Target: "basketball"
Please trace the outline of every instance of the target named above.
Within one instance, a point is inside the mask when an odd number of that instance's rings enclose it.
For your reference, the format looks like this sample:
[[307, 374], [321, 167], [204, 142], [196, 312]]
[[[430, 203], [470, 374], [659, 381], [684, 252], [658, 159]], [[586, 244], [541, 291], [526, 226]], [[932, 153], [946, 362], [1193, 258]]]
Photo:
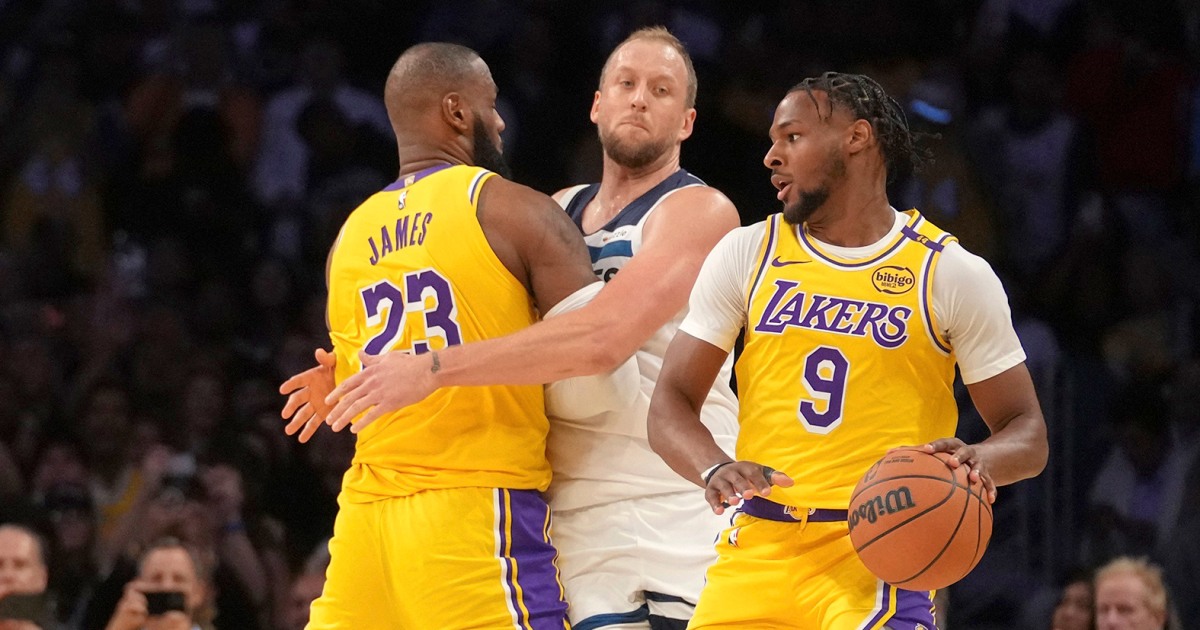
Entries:
[[987, 548], [994, 520], [991, 507], [983, 495], [984, 489], [981, 483], [969, 485], [966, 466], [951, 470], [945, 462], [950, 456], [945, 453], [929, 454], [916, 449], [902, 449], [887, 454], [866, 472], [853, 491], [848, 514], [849, 535], [855, 550], [866, 567], [879, 578], [894, 586], [909, 590], [932, 590], [944, 588], [960, 580], [976, 566]]

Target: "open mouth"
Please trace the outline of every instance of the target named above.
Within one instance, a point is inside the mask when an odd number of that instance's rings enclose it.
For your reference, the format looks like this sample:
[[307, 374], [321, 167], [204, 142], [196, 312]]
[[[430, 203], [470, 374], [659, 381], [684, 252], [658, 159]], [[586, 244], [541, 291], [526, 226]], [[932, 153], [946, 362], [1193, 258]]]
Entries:
[[779, 175], [772, 175], [771, 180], [772, 185], [778, 189], [777, 197], [781, 202], [785, 199], [792, 185], [791, 181]]

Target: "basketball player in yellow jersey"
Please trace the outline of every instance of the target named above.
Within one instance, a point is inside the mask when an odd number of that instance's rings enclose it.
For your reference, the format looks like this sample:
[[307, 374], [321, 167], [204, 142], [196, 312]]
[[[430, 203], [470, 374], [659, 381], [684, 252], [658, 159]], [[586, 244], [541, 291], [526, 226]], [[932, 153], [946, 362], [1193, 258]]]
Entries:
[[[772, 145], [764, 160], [784, 207], [782, 214], [725, 236], [706, 260], [692, 294], [689, 314], [668, 350], [650, 409], [649, 434], [652, 446], [677, 473], [706, 488], [706, 498], [716, 513], [737, 505], [732, 525], [717, 541], [717, 554], [690, 628], [918, 629], [936, 627], [930, 593], [899, 590], [876, 579], [859, 561], [849, 541], [846, 514], [851, 491], [862, 473], [889, 449], [910, 444], [951, 454], [950, 467], [966, 466], [994, 501], [996, 488], [1040, 473], [1048, 452], [1043, 419], [999, 281], [987, 264], [912, 210], [900, 213], [887, 202], [886, 181], [921, 160], [901, 109], [872, 79], [859, 75], [828, 73], [795, 86], [778, 106], [770, 132]], [[735, 462], [723, 454], [695, 412], [744, 325], [746, 346], [737, 366], [741, 408]], [[968, 445], [953, 437], [958, 417], [951, 389], [956, 361], [977, 408], [993, 433], [981, 443]]]
[[[385, 87], [385, 102], [397, 139], [401, 166], [398, 180], [360, 205], [347, 219], [330, 254], [328, 318], [336, 362], [320, 357], [339, 382], [360, 370], [363, 359], [391, 352], [426, 355], [437, 365], [440, 350], [526, 328], [552, 308], [598, 288], [583, 241], [570, 221], [552, 199], [494, 174], [503, 171], [499, 134], [504, 125], [495, 109], [496, 89], [486, 64], [472, 50], [452, 44], [421, 44], [407, 50], [393, 66]], [[358, 435], [355, 457], [343, 481], [324, 593], [312, 606], [310, 628], [442, 630], [470, 628], [562, 629], [567, 627], [565, 602], [549, 537], [550, 512], [541, 495], [551, 480], [545, 453], [548, 425], [541, 386], [446, 388], [422, 403], [386, 415]], [[292, 430], [321, 409], [321, 375], [306, 373], [286, 382], [280, 391], [291, 394], [284, 416], [297, 415]]]

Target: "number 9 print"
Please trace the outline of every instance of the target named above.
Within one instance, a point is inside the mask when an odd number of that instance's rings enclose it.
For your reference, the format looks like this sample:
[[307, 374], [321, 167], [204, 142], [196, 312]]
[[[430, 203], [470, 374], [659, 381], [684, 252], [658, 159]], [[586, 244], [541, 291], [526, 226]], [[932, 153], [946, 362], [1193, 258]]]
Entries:
[[802, 382], [809, 397], [801, 399], [798, 408], [798, 417], [808, 432], [819, 434], [827, 434], [840, 425], [842, 418], [849, 367], [849, 361], [839, 349], [827, 346], [820, 346], [805, 356]]

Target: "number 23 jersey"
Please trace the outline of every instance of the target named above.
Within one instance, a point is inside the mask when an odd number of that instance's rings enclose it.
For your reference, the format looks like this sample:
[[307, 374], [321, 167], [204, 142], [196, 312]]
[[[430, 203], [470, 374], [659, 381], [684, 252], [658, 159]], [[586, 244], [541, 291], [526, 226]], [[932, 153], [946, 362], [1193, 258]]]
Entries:
[[[770, 499], [793, 507], [845, 509], [858, 478], [890, 447], [925, 443], [955, 434], [957, 411], [952, 389], [956, 358], [960, 361], [966, 383], [987, 379], [1025, 360], [1015, 335], [1002, 287], [986, 262], [965, 252], [953, 238], [913, 211], [898, 213], [892, 230], [876, 244], [861, 248], [837, 248], [820, 243], [776, 214], [761, 224], [731, 232], [706, 261], [691, 298], [690, 313], [680, 330], [729, 350], [740, 328], [745, 328], [744, 350], [736, 366], [740, 405], [737, 458], [767, 464], [789, 474], [797, 483], [791, 488], [774, 488]], [[949, 279], [939, 278], [946, 266], [952, 268]], [[944, 264], [952, 247], [952, 265]]]
[[[337, 360], [336, 379], [339, 383], [362, 368], [357, 353], [411, 352], [417, 354], [516, 332], [536, 322], [537, 314], [526, 288], [503, 266], [490, 247], [479, 224], [476, 211], [480, 192], [493, 173], [476, 167], [446, 165], [410, 175], [369, 198], [348, 217], [329, 260], [328, 318]], [[344, 498], [356, 503], [432, 489], [464, 487], [492, 487], [545, 490], [551, 478], [544, 451], [548, 428], [541, 386], [446, 387], [414, 405], [383, 416], [358, 435], [355, 458], [343, 482]]]

